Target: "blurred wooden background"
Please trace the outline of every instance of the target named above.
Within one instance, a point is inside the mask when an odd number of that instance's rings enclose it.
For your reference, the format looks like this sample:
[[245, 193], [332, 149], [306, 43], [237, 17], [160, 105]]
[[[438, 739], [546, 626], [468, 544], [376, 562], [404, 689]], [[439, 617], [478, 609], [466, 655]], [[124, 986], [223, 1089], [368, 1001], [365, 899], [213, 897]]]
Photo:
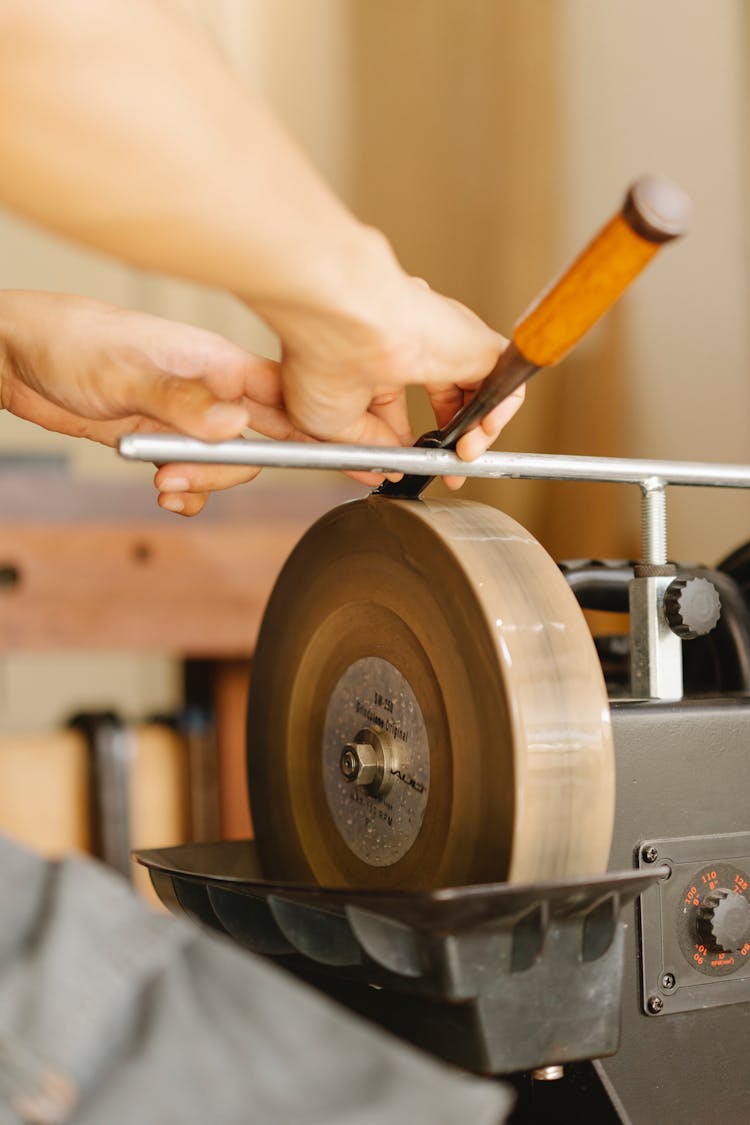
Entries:
[[[696, 0], [392, 0], [183, 0], [183, 6], [207, 27], [231, 62], [267, 98], [353, 210], [388, 233], [406, 269], [465, 302], [500, 330], [509, 330], [526, 305], [617, 205], [628, 182], [645, 171], [663, 172], [677, 180], [695, 199], [695, 228], [682, 243], [668, 249], [622, 301], [558, 369], [540, 374], [530, 386], [527, 406], [499, 440], [500, 449], [734, 461], [750, 461], [750, 373], [747, 193], [750, 50], [747, 7], [739, 0], [710, 5]], [[71, 710], [113, 707], [135, 724], [154, 711], [175, 712], [184, 702], [179, 653], [149, 641], [129, 649], [100, 641], [92, 654], [83, 630], [74, 650], [56, 642], [51, 629], [48, 645], [33, 653], [0, 634], [0, 733], [56, 729]], [[5, 214], [0, 217], [0, 282], [3, 286], [75, 291], [213, 328], [258, 351], [276, 355], [276, 342], [265, 328], [232, 298], [169, 279], [145, 276], [68, 245]], [[630, 556], [639, 549], [637, 490], [591, 485], [484, 482], [467, 486], [466, 494], [507, 508], [557, 557]], [[750, 536], [750, 498], [744, 494], [670, 491], [670, 555], [712, 564]], [[150, 469], [121, 463], [112, 452], [58, 437], [0, 415], [0, 451], [3, 456], [64, 455], [72, 482], [132, 482], [146, 489]], [[251, 487], [288, 497], [292, 509], [305, 489], [336, 502], [340, 483], [321, 475], [266, 473]], [[416, 430], [430, 425], [421, 396], [412, 399]]]

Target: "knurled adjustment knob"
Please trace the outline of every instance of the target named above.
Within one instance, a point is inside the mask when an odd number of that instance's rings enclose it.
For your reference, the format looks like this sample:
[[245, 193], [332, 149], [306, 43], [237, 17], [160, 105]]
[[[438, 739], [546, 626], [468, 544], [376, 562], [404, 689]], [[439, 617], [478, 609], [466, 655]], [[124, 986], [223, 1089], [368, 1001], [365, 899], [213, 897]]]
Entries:
[[667, 588], [664, 595], [664, 614], [671, 630], [683, 640], [690, 640], [709, 633], [718, 622], [721, 609], [720, 597], [715, 586], [705, 578], [675, 578]]
[[743, 894], [723, 888], [718, 888], [705, 896], [698, 910], [697, 925], [698, 934], [709, 950], [729, 953], [739, 951], [750, 939], [750, 903]]

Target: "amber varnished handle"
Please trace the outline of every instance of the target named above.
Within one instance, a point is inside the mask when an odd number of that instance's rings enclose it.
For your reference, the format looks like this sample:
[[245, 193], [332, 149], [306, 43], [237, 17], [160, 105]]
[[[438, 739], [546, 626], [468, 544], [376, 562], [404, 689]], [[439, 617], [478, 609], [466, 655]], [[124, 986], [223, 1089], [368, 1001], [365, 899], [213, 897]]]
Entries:
[[530, 307], [515, 326], [512, 337], [514, 344], [529, 363], [539, 368], [557, 363], [616, 300], [665, 243], [684, 233], [689, 225], [692, 209], [691, 201], [680, 188], [664, 177], [648, 176], [638, 180], [630, 187], [621, 210], [601, 230], [561, 276]]
[[[480, 423], [486, 415], [541, 368], [557, 363], [610, 307], [663, 245], [687, 231], [692, 212], [692, 203], [684, 191], [663, 176], [645, 176], [630, 185], [622, 207], [556, 281], [541, 294], [516, 324], [510, 343], [475, 394], [443, 429], [422, 435], [416, 445], [438, 448], [454, 448], [462, 435]], [[418, 497], [432, 478], [406, 476], [399, 482], [385, 482], [378, 491], [387, 495], [409, 498]]]

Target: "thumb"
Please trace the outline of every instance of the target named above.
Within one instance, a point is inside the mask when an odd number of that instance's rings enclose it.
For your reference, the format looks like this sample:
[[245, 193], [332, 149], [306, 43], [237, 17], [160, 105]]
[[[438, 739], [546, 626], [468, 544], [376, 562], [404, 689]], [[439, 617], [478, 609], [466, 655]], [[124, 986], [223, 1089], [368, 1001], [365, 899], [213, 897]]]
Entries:
[[126, 394], [128, 413], [144, 415], [163, 426], [202, 440], [217, 441], [237, 436], [249, 422], [250, 412], [245, 399], [223, 400], [210, 391], [202, 380], [158, 373], [139, 371], [131, 376]]

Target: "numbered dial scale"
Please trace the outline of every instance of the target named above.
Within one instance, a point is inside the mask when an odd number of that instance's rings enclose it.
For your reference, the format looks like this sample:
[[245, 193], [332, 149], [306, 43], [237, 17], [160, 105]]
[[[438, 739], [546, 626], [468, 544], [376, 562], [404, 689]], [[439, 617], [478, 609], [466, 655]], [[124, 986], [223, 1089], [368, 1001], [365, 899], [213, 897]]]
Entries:
[[643, 869], [660, 863], [669, 876], [645, 891], [640, 900], [641, 930], [641, 964], [643, 976], [643, 1007], [646, 1014], [659, 1016], [750, 1000], [750, 831], [729, 834], [643, 841], [638, 850], [638, 865]]
[[707, 864], [685, 890], [681, 915], [678, 925], [678, 936], [681, 949], [692, 967], [709, 976], [722, 976], [733, 973], [748, 963], [750, 952], [750, 901], [747, 896], [750, 882], [747, 872], [727, 863]]

